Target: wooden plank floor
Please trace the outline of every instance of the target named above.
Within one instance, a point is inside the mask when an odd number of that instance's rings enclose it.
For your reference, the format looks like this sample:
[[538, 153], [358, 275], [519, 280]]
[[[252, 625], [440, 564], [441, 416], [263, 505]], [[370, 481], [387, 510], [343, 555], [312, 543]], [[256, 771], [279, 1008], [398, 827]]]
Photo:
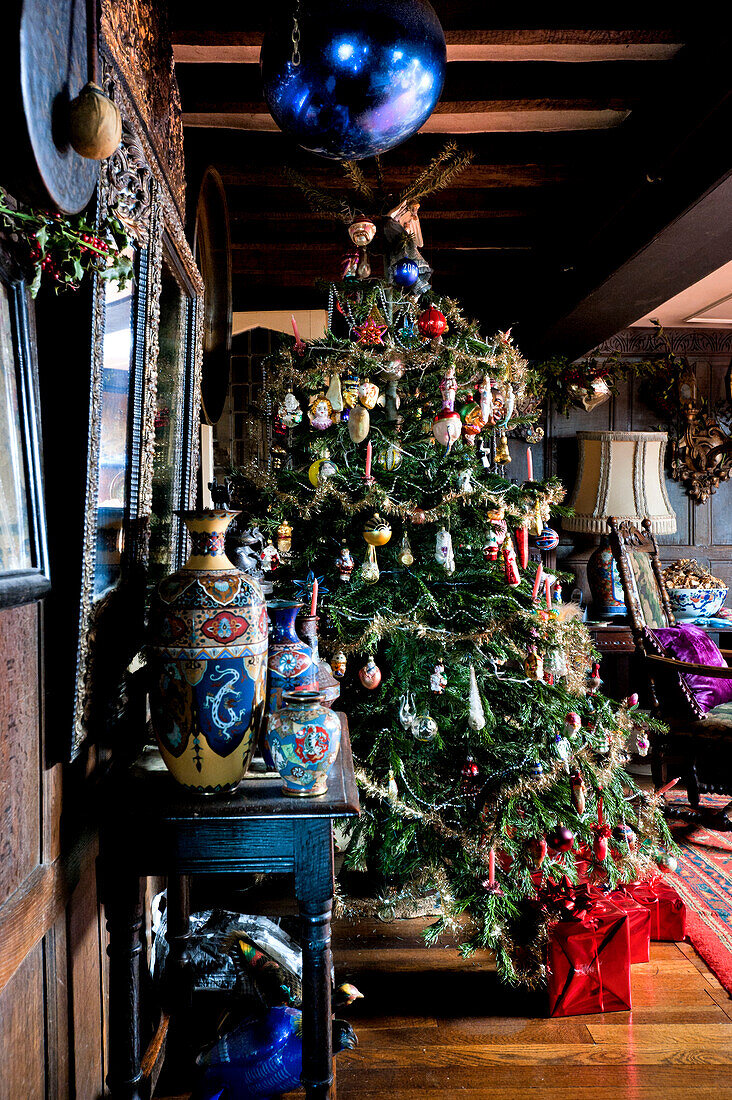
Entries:
[[366, 996], [347, 1011], [359, 1037], [359, 1048], [337, 1056], [337, 1100], [433, 1100], [463, 1097], [473, 1100], [523, 1100], [532, 1094], [545, 1100], [583, 1100], [732, 1098], [732, 1001], [690, 944], [651, 944], [651, 962], [632, 967], [633, 1013], [602, 1014], [551, 1020], [542, 1018], [542, 998], [500, 987], [488, 952], [464, 961], [454, 946], [425, 949], [419, 937], [423, 921], [397, 921], [392, 924], [338, 921], [334, 926], [334, 949], [338, 980], [352, 980]]
[[[337, 1057], [337, 1100], [533, 1100], [732, 1100], [732, 1000], [690, 944], [651, 944], [651, 962], [632, 967], [633, 1012], [544, 1019], [542, 997], [504, 988], [498, 982], [490, 955], [484, 951], [465, 961], [454, 946], [425, 947], [420, 937], [425, 921], [339, 921], [332, 926], [337, 981], [352, 980], [365, 996], [343, 1013], [356, 1028], [360, 1046]], [[302, 1092], [287, 1096], [302, 1099]]]

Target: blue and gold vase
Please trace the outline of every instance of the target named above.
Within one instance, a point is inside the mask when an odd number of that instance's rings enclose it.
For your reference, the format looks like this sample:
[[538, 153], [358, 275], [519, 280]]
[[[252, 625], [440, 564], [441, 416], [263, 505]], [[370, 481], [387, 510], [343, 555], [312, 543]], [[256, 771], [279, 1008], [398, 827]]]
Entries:
[[317, 648], [302, 640], [295, 631], [295, 621], [302, 605], [296, 601], [272, 600], [266, 605], [273, 627], [268, 660], [268, 696], [267, 709], [270, 713], [282, 707], [283, 693], [287, 691], [317, 691], [319, 687], [319, 676]]
[[299, 797], [319, 796], [327, 792], [327, 776], [338, 755], [341, 737], [341, 726], [339, 718], [329, 707], [325, 706], [320, 691], [286, 691], [283, 696], [283, 707], [268, 716], [266, 746], [277, 770], [283, 781], [284, 794]]
[[267, 617], [263, 595], [256, 581], [233, 566], [224, 552], [225, 531], [238, 512], [220, 509], [181, 513], [191, 538], [191, 553], [184, 567], [161, 581], [152, 598], [150, 623], [152, 643], [148, 648], [151, 677], [150, 705], [152, 721], [164, 762], [178, 782], [205, 795], [235, 789], [248, 769], [263, 719], [265, 704], [268, 640]]

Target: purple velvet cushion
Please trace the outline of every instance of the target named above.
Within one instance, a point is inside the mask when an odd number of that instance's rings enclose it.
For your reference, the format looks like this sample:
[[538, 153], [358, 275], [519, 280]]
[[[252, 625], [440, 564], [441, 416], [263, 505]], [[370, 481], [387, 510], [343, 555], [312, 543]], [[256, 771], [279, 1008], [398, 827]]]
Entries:
[[[701, 628], [691, 625], [653, 629], [651, 632], [663, 650], [663, 655], [672, 657], [678, 660], [718, 667], [725, 667], [726, 663], [717, 645]], [[732, 668], [730, 679], [718, 679], [704, 676], [700, 674], [681, 674], [683, 679], [694, 697], [700, 711], [705, 713], [718, 705], [732, 701]]]

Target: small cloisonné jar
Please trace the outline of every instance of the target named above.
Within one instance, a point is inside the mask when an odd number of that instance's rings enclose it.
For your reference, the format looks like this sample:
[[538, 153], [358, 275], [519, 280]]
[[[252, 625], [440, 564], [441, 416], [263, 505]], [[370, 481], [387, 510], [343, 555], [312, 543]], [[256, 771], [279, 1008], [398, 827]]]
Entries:
[[341, 736], [341, 725], [338, 716], [325, 705], [321, 692], [296, 691], [283, 693], [283, 707], [269, 716], [266, 737], [266, 746], [283, 781], [283, 790], [285, 794], [297, 797], [317, 796], [326, 793], [328, 774], [338, 755]]

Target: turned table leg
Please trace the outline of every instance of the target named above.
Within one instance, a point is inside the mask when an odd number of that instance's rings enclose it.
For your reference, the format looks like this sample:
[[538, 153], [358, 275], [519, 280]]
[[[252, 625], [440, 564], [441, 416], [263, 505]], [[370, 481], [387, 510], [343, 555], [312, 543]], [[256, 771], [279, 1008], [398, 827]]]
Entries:
[[171, 1017], [166, 1057], [171, 1080], [182, 1085], [190, 1079], [196, 1046], [192, 1033], [191, 1019], [193, 996], [192, 983], [189, 970], [190, 910], [190, 875], [170, 874], [167, 883], [167, 926], [166, 937], [169, 948], [166, 970], [165, 993], [165, 1006]]
[[110, 961], [109, 1070], [107, 1081], [113, 1100], [143, 1100], [141, 1089], [140, 986], [140, 959], [142, 948], [140, 933], [142, 924], [141, 886], [139, 878], [126, 872], [112, 877], [105, 901], [107, 929], [109, 933], [109, 945], [107, 951]]
[[306, 819], [295, 823], [295, 885], [302, 927], [303, 985], [302, 1009], [303, 1017], [303, 1066], [302, 1079], [307, 1100], [330, 1100], [335, 1094], [331, 1088], [333, 1077], [331, 999], [331, 920], [333, 896], [333, 862], [331, 820]]

